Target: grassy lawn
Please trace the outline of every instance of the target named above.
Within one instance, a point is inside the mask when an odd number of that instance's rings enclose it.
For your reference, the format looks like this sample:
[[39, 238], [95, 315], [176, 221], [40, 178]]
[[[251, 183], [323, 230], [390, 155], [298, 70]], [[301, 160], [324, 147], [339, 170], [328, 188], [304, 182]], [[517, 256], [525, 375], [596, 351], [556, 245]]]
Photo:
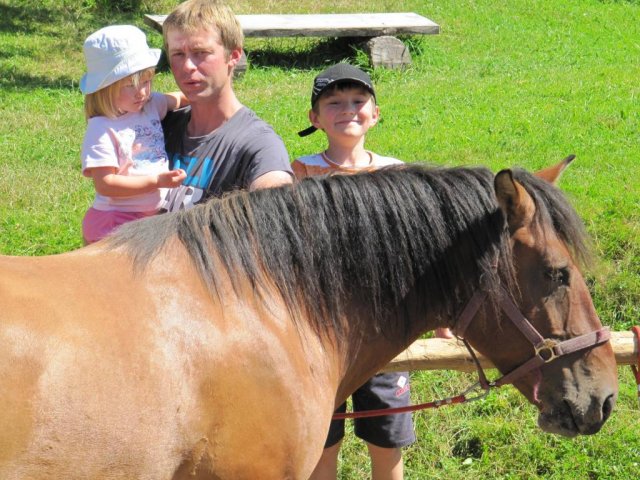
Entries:
[[[485, 0], [372, 0], [365, 5], [369, 12], [415, 11], [441, 25], [441, 35], [407, 38], [414, 64], [402, 71], [373, 70], [383, 121], [369, 133], [369, 149], [408, 161], [426, 161], [443, 165], [485, 165], [495, 170], [517, 165], [535, 171], [573, 153], [578, 157], [560, 181], [591, 233], [596, 260], [588, 272], [595, 303], [604, 323], [623, 331], [640, 320], [640, 2], [631, 0], [515, 0], [504, 2]], [[4, 166], [0, 181], [0, 253], [12, 255], [46, 255], [81, 247], [80, 221], [93, 196], [92, 184], [81, 176], [79, 154], [84, 128], [82, 97], [77, 84], [83, 72], [82, 41], [91, 31], [111, 23], [132, 23], [144, 28], [152, 45], [161, 46], [161, 36], [142, 24], [142, 13], [108, 13], [90, 7], [97, 2], [62, 0], [0, 0], [0, 151]], [[419, 413], [415, 418], [419, 441], [405, 451], [407, 479], [634, 479], [640, 470], [640, 438], [635, 430], [639, 413], [631, 371], [620, 367], [621, 392], [615, 413], [599, 435], [569, 440], [541, 433], [536, 426], [534, 409], [509, 386], [481, 402]], [[284, 140], [292, 158], [324, 149], [322, 135], [299, 139], [296, 132], [305, 127], [312, 79], [325, 66], [344, 59], [368, 68], [365, 54], [343, 42], [315, 39], [247, 39], [246, 46], [250, 69], [235, 85], [239, 98], [275, 127]], [[362, 11], [366, 7], [344, 0], [328, 2], [259, 0], [230, 2], [238, 13], [317, 13]], [[413, 393], [415, 402], [456, 394], [474, 378], [451, 372], [413, 372]], [[365, 448], [349, 434], [342, 453], [340, 479], [368, 478]], [[143, 11], [167, 14], [175, 1], [141, 1]], [[176, 89], [170, 73], [159, 73], [155, 84], [158, 90]]]

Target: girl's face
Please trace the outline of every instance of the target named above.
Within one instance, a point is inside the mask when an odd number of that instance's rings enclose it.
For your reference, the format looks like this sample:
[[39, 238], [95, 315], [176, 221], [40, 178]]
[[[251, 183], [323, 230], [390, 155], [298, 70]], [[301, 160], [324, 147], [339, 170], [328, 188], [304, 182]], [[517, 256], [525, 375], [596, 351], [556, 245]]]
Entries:
[[316, 111], [310, 110], [310, 120], [315, 127], [324, 131], [330, 138], [346, 136], [351, 137], [363, 137], [369, 129], [377, 123], [379, 115], [379, 110], [370, 93], [363, 88], [347, 88], [342, 90], [336, 89], [321, 97], [318, 101]]
[[141, 76], [137, 85], [130, 76], [119, 83], [119, 90], [116, 97], [115, 104], [119, 114], [134, 113], [140, 112], [150, 97], [152, 85], [152, 75]]

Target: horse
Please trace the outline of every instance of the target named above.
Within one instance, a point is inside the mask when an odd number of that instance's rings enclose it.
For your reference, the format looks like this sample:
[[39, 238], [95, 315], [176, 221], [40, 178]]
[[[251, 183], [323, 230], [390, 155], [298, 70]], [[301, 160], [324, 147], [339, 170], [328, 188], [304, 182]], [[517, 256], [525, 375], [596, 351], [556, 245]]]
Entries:
[[[580, 270], [588, 257], [588, 242], [581, 220], [554, 183], [569, 159], [535, 174], [514, 167], [494, 174], [484, 167], [433, 168], [414, 164], [358, 174], [309, 178], [291, 186], [231, 194], [186, 211], [161, 215], [128, 224], [103, 241], [68, 253], [41, 257], [0, 256], [0, 479], [307, 479], [320, 457], [334, 408], [427, 330], [448, 325], [507, 375], [535, 357], [543, 359], [513, 379], [514, 386], [539, 410], [539, 426], [545, 431], [567, 436], [597, 433], [612, 412], [617, 396], [617, 365]], [[507, 299], [530, 326], [516, 326], [504, 312]], [[483, 294], [461, 329], [459, 319], [479, 290]], [[539, 345], [530, 345], [531, 329], [546, 339]], [[585, 345], [579, 338], [599, 337]]]

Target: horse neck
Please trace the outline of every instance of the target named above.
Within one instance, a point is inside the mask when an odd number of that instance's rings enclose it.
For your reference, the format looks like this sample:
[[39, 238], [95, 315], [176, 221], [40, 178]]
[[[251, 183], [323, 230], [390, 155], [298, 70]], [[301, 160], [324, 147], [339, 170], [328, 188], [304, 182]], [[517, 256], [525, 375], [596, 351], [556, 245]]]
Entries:
[[349, 395], [374, 375], [380, 372], [386, 365], [425, 333], [445, 325], [446, 318], [440, 315], [432, 314], [412, 315], [409, 331], [405, 331], [400, 326], [384, 335], [371, 329], [367, 331], [366, 327], [359, 329], [358, 335], [352, 335], [348, 331], [344, 342], [339, 342], [339, 354], [342, 360], [342, 368], [341, 381], [338, 388], [337, 398], [338, 404], [342, 403]]
[[[502, 284], [509, 290], [511, 289], [511, 261], [509, 250], [504, 244], [507, 240], [504, 236], [495, 235], [493, 242], [488, 243], [482, 257], [473, 260], [466, 270], [460, 268], [449, 280], [448, 288], [434, 288], [438, 277], [428, 271], [405, 298], [396, 315], [406, 315], [409, 320], [405, 323], [401, 322], [388, 322], [394, 326], [383, 334], [376, 331], [374, 326], [365, 321], [356, 322], [358, 332], [347, 332], [348, 341], [344, 342], [342, 351], [343, 375], [338, 390], [338, 399], [342, 399], [363, 384], [368, 378], [377, 373], [399, 354], [425, 333], [440, 327], [451, 327], [466, 303], [480, 286], [480, 277], [485, 278], [487, 282], [486, 287], [493, 291], [493, 285]], [[468, 257], [468, 237], [454, 244], [448, 255], [452, 257], [463, 254]], [[496, 262], [502, 265], [503, 269], [499, 271], [495, 268]], [[435, 269], [441, 268], [441, 264], [436, 264]], [[493, 306], [493, 299], [488, 304]]]

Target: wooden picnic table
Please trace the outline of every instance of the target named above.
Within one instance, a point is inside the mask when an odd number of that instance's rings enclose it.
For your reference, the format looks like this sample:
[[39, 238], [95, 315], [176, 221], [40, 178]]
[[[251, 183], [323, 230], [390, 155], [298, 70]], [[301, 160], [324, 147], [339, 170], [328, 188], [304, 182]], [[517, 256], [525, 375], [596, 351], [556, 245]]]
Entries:
[[[400, 67], [411, 63], [410, 53], [404, 43], [395, 37], [395, 35], [412, 35], [419, 34], [426, 35], [439, 34], [440, 26], [427, 18], [412, 12], [402, 13], [368, 13], [346, 14], [272, 14], [236, 15], [246, 37], [346, 37], [368, 39], [366, 46], [373, 67], [382, 66], [392, 68]], [[143, 17], [146, 24], [161, 32], [163, 23], [167, 15], [156, 15], [148, 14]]]

